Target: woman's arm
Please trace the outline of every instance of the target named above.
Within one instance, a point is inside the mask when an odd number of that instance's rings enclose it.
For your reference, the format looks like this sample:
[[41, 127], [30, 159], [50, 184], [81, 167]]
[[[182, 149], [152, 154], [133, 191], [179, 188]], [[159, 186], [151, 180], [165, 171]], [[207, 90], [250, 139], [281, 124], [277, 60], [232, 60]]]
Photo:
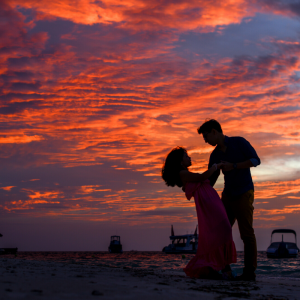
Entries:
[[208, 170], [201, 174], [197, 173], [193, 173], [187, 170], [184, 170], [180, 171], [180, 177], [182, 181], [183, 184], [185, 185], [186, 182], [200, 182], [204, 181], [210, 177], [214, 172], [222, 167], [222, 163], [218, 164], [215, 164], [210, 168]]
[[[213, 151], [210, 156], [208, 167], [209, 168], [215, 163], [220, 162], [220, 160], [218, 156], [217, 158], [215, 151]], [[220, 174], [220, 170], [217, 170], [217, 171], [213, 173], [213, 175], [209, 177], [210, 185], [213, 187], [215, 184]]]

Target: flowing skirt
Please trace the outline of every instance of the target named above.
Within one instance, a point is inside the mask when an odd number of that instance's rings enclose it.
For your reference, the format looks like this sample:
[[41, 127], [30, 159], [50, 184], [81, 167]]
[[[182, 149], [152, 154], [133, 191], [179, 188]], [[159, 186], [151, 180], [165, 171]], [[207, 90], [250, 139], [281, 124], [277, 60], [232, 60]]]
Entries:
[[221, 271], [225, 266], [236, 262], [236, 251], [234, 242], [232, 238], [232, 229], [230, 224], [223, 204], [218, 194], [210, 185], [208, 180], [200, 183], [187, 183], [185, 189], [186, 196], [189, 200], [194, 197], [197, 212], [198, 222], [198, 229], [199, 233], [198, 238], [198, 246], [196, 255], [190, 261], [184, 269], [187, 276], [195, 278], [199, 278], [207, 276], [210, 268], [216, 271]]

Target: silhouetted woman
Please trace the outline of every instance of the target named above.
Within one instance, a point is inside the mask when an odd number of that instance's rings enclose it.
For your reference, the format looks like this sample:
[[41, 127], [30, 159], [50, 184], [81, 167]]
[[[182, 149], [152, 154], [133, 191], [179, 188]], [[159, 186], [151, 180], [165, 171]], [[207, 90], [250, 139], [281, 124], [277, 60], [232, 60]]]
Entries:
[[[218, 194], [210, 185], [208, 178], [218, 169], [222, 168], [222, 164], [215, 164], [209, 169], [202, 174], [189, 172], [188, 168], [191, 164], [191, 159], [184, 148], [180, 147], [176, 147], [168, 154], [162, 169], [162, 177], [168, 186], [173, 186], [183, 187], [188, 200], [194, 197], [197, 212], [199, 237], [198, 235], [198, 246], [196, 256], [194, 256], [184, 269], [187, 276], [194, 278], [209, 278], [213, 279], [230, 278], [231, 274], [230, 264], [236, 262], [236, 252], [235, 245], [232, 238], [232, 229], [222, 202]], [[223, 277], [218, 273], [221, 269], [223, 272]]]

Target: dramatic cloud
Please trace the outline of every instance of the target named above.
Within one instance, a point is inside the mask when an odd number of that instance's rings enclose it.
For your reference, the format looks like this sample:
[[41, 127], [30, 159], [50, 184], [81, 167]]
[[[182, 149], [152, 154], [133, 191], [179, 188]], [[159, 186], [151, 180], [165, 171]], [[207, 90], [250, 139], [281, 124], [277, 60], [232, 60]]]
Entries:
[[[263, 229], [272, 226], [288, 226], [298, 228], [296, 220], [285, 224], [288, 215], [291, 221], [299, 212], [298, 204], [300, 197], [299, 169], [300, 121], [299, 92], [300, 81], [299, 64], [300, 44], [296, 3], [280, 1], [204, 1], [94, 1], [0, 1], [0, 93], [0, 147], [1, 151], [0, 204], [2, 218], [7, 224], [16, 217], [21, 222], [45, 222], [41, 218], [101, 223], [110, 226], [134, 227], [169, 228], [170, 224], [177, 223], [181, 230], [193, 228], [196, 222], [194, 204], [186, 200], [181, 188], [167, 188], [159, 176], [164, 157], [173, 147], [180, 145], [187, 148], [193, 159], [192, 172], [205, 171], [212, 147], [206, 145], [195, 129], [207, 118], [219, 119], [227, 136], [244, 136], [255, 148], [262, 161], [262, 165], [252, 170], [256, 188], [256, 226]], [[221, 194], [223, 184], [221, 175], [215, 189]]]
[[36, 1], [32, 0], [18, 1], [13, 0], [10, 3], [15, 6], [21, 6], [30, 9], [34, 9], [46, 15], [66, 19], [79, 24], [91, 25], [99, 23], [104, 24], [110, 24], [115, 23], [119, 26], [139, 30], [152, 30], [161, 29], [161, 27], [167, 27], [179, 30], [187, 30], [201, 28], [209, 29], [219, 25], [228, 25], [234, 23], [238, 23], [245, 17], [252, 13], [249, 7], [246, 11], [247, 1], [242, 0], [230, 1], [223, 1], [217, 0], [208, 2], [206, 1], [190, 1], [188, 2], [180, 0], [175, 2], [165, 1], [138, 1], [134, 0], [130, 1], [111, 0], [97, 1], [84, 0], [72, 1], [55, 1], [51, 3], [44, 1]]

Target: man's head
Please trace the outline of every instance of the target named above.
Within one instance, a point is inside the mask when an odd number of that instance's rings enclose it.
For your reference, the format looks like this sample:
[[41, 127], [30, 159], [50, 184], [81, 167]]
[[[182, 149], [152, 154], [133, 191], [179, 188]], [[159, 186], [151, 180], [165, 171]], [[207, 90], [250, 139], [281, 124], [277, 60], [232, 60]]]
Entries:
[[223, 132], [220, 124], [216, 120], [212, 119], [206, 121], [197, 129], [199, 134], [202, 134], [205, 142], [213, 146], [217, 145], [221, 138], [223, 138]]

